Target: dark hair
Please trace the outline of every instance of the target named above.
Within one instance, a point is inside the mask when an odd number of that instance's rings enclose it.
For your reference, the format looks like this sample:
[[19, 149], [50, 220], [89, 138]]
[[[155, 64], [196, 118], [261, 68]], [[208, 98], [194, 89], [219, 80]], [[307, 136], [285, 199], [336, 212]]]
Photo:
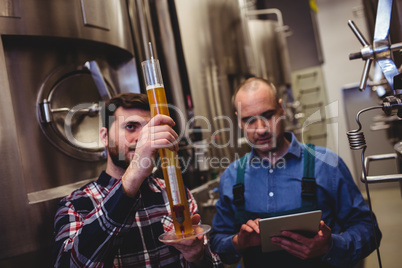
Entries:
[[143, 110], [150, 111], [150, 108], [147, 96], [146, 94], [132, 93], [121, 93], [112, 98], [106, 102], [104, 107], [102, 107], [103, 112], [102, 113], [102, 118], [103, 126], [109, 130], [110, 125], [114, 122], [115, 119], [114, 114], [117, 108], [121, 107], [126, 109], [135, 108]]

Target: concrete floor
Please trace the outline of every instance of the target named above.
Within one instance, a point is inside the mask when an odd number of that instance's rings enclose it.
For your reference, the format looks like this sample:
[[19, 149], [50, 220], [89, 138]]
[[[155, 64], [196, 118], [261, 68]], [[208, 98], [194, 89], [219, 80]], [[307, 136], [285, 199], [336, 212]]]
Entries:
[[[373, 210], [378, 220], [379, 226], [383, 235], [380, 247], [380, 252], [382, 267], [387, 268], [398, 268], [402, 267], [401, 258], [402, 260], [402, 200], [401, 191], [399, 183], [384, 183], [384, 187], [377, 187], [370, 185], [369, 187]], [[371, 268], [380, 267], [379, 264], [376, 252], [374, 252], [364, 260], [364, 268]]]

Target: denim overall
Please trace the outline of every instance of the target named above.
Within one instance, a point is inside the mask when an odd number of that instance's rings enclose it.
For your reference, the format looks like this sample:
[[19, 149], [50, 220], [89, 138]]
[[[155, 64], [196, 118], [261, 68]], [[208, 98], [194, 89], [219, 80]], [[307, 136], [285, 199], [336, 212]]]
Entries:
[[[241, 225], [245, 223], [249, 220], [253, 220], [257, 218], [266, 218], [310, 211], [317, 210], [315, 171], [315, 159], [314, 154], [315, 150], [315, 146], [307, 143], [304, 152], [304, 167], [303, 176], [301, 184], [302, 190], [301, 192], [302, 204], [300, 208], [273, 213], [260, 213], [247, 211], [245, 210], [244, 187], [244, 177], [248, 155], [248, 153], [240, 159], [237, 171], [237, 178], [236, 183], [233, 187], [233, 202], [237, 209], [235, 213], [235, 221], [237, 229], [240, 230]], [[321, 262], [321, 258], [317, 258], [305, 261], [302, 260], [288, 253], [284, 250], [266, 253], [263, 253], [260, 246], [246, 249], [243, 253], [243, 260], [245, 267], [249, 268], [262, 267], [293, 267], [331, 267]]]

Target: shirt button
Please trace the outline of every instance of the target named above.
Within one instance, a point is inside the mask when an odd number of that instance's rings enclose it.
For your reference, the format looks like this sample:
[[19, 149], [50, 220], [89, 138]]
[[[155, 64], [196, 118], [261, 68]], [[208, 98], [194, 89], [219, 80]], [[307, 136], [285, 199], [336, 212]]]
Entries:
[[269, 173], [273, 173], [273, 169], [269, 169]]
[[269, 192], [269, 196], [272, 197], [274, 196], [274, 193], [273, 192]]

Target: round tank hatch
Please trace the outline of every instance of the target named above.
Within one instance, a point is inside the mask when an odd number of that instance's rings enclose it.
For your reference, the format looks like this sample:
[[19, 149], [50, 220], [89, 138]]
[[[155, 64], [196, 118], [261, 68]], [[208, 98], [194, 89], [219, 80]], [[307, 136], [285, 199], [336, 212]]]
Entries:
[[[95, 83], [91, 73], [85, 66], [65, 66], [57, 69], [49, 75], [40, 88], [37, 100], [37, 115], [42, 131], [51, 143], [65, 154], [78, 159], [88, 161], [97, 161], [105, 158], [104, 147], [99, 137], [99, 131], [102, 126], [102, 122], [100, 109], [104, 102]], [[105, 80], [105, 84], [108, 92], [114, 92], [109, 83]]]

